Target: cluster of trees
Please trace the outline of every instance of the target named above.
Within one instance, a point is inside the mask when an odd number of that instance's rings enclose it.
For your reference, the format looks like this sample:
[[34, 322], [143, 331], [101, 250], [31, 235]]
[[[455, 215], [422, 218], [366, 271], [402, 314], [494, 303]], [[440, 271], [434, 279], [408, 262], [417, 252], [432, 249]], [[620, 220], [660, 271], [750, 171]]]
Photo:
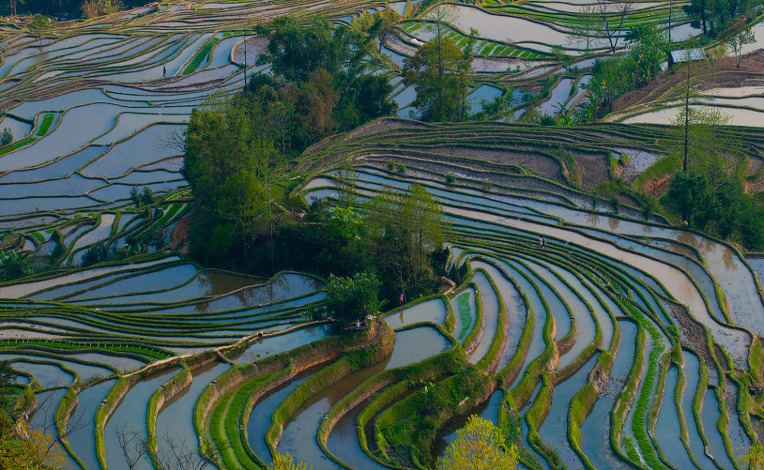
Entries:
[[704, 34], [715, 36], [741, 15], [748, 15], [761, 3], [756, 0], [692, 0], [682, 7], [686, 14], [691, 18], [693, 18], [692, 25], [697, 28], [702, 28]]
[[421, 46], [411, 58], [404, 59], [403, 77], [406, 86], [414, 86], [417, 96], [413, 106], [419, 110], [421, 119], [428, 121], [463, 121], [467, 119], [469, 108], [467, 99], [472, 60], [471, 51], [476, 41], [474, 30], [463, 50], [451, 39], [446, 37], [447, 25], [439, 15], [432, 26], [436, 37]]
[[681, 217], [688, 226], [705, 231], [719, 237], [740, 243], [749, 249], [759, 251], [764, 250], [764, 194], [752, 195], [745, 192], [745, 175], [747, 164], [736, 132], [732, 129], [723, 127], [727, 119], [719, 113], [692, 109], [687, 104], [677, 117], [672, 127], [673, 134], [666, 144], [666, 158], [673, 160], [675, 166], [682, 168], [670, 179], [669, 188], [661, 200], [665, 208]]
[[592, 70], [592, 78], [588, 86], [589, 92], [589, 100], [587, 104], [577, 109], [577, 120], [582, 121], [588, 121], [602, 116], [610, 112], [614, 101], [624, 93], [648, 84], [661, 70], [661, 65], [666, 59], [665, 49], [668, 44], [664, 35], [661, 31], [653, 27], [646, 26], [633, 29], [628, 36], [629, 43], [626, 53], [606, 60], [596, 62]]
[[[371, 273], [380, 281], [379, 296], [386, 305], [396, 306], [405, 300], [433, 293], [438, 287], [436, 276], [443, 273], [447, 251], [442, 249], [445, 223], [441, 207], [432, 195], [422, 186], [412, 185], [409, 192], [401, 193], [388, 188], [379, 195], [364, 204], [345, 207], [332, 206], [322, 201], [315, 202], [300, 222], [293, 221], [281, 224], [275, 238], [275, 270], [296, 269], [309, 271], [324, 275], [350, 276], [359, 272]], [[260, 261], [265, 262], [269, 253], [261, 251]]]
[[299, 152], [311, 144], [329, 135], [350, 130], [377, 117], [391, 114], [396, 108], [387, 98], [392, 89], [386, 76], [371, 73], [380, 67], [372, 53], [376, 49], [375, 37], [386, 35], [391, 14], [382, 12], [377, 14], [368, 28], [341, 26], [333, 29], [326, 19], [314, 18], [309, 25], [300, 24], [290, 17], [279, 17], [269, 24], [257, 27], [258, 33], [269, 38], [267, 52], [258, 58], [258, 64], [270, 64], [273, 75], [259, 75], [251, 78], [247, 85], [248, 94], [268, 105], [272, 119], [278, 123], [280, 145], [275, 145], [282, 153]]
[[[288, 156], [275, 145], [282, 145], [285, 128], [281, 120], [283, 107], [276, 93], [266, 84], [257, 93], [250, 92], [225, 103], [193, 111], [186, 135], [183, 174], [189, 181], [198, 203], [190, 230], [191, 254], [203, 263], [265, 275], [284, 269], [306, 270], [326, 276], [333, 274], [344, 276], [365, 271], [374, 271], [386, 285], [391, 278], [399, 289], [402, 284], [422, 284], [429, 261], [428, 253], [442, 244], [442, 231], [436, 203], [424, 188], [416, 186], [406, 195], [390, 191], [362, 207], [356, 205], [349, 188], [342, 192], [343, 208], [316, 203], [304, 214], [300, 201], [289, 200], [285, 195], [301, 179], [288, 171]], [[385, 298], [396, 297], [383, 292]]]
[[[350, 184], [344, 184], [340, 207], [317, 203], [305, 212], [300, 201], [288, 200], [287, 194], [303, 177], [289, 172], [290, 159], [312, 143], [337, 132], [350, 130], [369, 120], [392, 112], [395, 108], [386, 100], [391, 88], [386, 77], [369, 73], [374, 70], [375, 37], [382, 36], [391, 13], [382, 13], [363, 28], [338, 27], [334, 31], [326, 21], [318, 18], [304, 26], [285, 16], [257, 29], [270, 40], [267, 52], [258, 61], [270, 64], [273, 75], [250, 76], [244, 92], [225, 101], [212, 101], [192, 112], [184, 143], [184, 166], [182, 170], [198, 202], [190, 230], [191, 254], [203, 263], [265, 275], [284, 269], [306, 270], [322, 275], [348, 276], [361, 272], [373, 273], [382, 284], [381, 297], [388, 300], [397, 300], [401, 292], [414, 296], [434, 290], [436, 283], [430, 274], [431, 253], [442, 245], [442, 216], [434, 199], [423, 187], [415, 186], [406, 195], [392, 190], [362, 206], [355, 203]], [[351, 175], [352, 171], [340, 170], [336, 176]]]
[[434, 252], [437, 265], [444, 264], [442, 211], [433, 197], [423, 187], [415, 185], [406, 193], [388, 190], [364, 204], [357, 204], [349, 181], [343, 184], [342, 174], [353, 174], [346, 169], [336, 173], [341, 185], [339, 206], [316, 200], [305, 212], [301, 202], [285, 197], [291, 187], [302, 179], [289, 172], [284, 156], [274, 148], [273, 140], [269, 139], [267, 109], [259, 105], [248, 112], [249, 99], [225, 107], [223, 111], [195, 110], [188, 128], [183, 171], [198, 201], [190, 229], [191, 255], [203, 263], [263, 275], [286, 269], [309, 271], [324, 276], [349, 276], [361, 272], [373, 273], [382, 283], [381, 298], [396, 302], [403, 291], [409, 298], [432, 292], [438, 286], [431, 273]]
[[416, 92], [416, 98], [412, 105], [417, 111], [417, 118], [426, 121], [442, 122], [446, 121], [455, 122], [471, 120], [497, 119], [506, 116], [510, 108], [512, 94], [505, 92], [491, 101], [482, 101], [482, 110], [475, 114], [470, 114], [471, 106], [468, 99], [471, 81], [473, 49], [477, 41], [477, 31], [473, 29], [464, 44], [458, 45], [447, 35], [449, 31], [445, 9], [432, 10], [432, 23], [427, 26], [435, 34], [432, 39], [420, 47], [412, 57], [404, 59], [403, 80], [407, 86], [413, 86]]

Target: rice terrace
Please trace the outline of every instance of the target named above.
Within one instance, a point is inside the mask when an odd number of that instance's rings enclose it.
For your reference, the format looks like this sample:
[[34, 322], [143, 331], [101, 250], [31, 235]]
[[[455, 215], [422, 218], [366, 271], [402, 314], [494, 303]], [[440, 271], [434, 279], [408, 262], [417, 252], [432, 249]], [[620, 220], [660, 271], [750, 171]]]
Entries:
[[2, 0], [0, 26], [0, 468], [19, 469], [375, 469], [764, 469], [764, 63], [764, 3], [760, 0], [193, 0], [60, 0]]

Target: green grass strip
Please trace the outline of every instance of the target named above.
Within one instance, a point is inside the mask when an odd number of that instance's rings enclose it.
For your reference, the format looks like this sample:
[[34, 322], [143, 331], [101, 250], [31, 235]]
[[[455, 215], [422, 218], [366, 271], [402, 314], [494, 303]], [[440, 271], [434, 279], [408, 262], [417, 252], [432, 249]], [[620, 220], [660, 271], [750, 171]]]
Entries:
[[24, 146], [34, 141], [36, 137], [29, 137], [14, 144], [9, 147], [3, 148], [5, 149], [0, 149], [0, 155], [3, 155]]
[[42, 122], [40, 128], [36, 134], [38, 136], [42, 136], [46, 134], [50, 127], [53, 121], [54, 115], [55, 114], [49, 113], [44, 116], [44, 117]]
[[183, 74], [184, 75], [192, 73], [200, 66], [203, 61], [208, 55], [215, 44], [219, 42], [219, 38], [215, 37], [206, 43], [203, 47], [195, 56], [186, 68], [184, 69]]
[[213, 410], [209, 426], [209, 431], [213, 441], [218, 446], [219, 456], [225, 468], [244, 468], [257, 470], [257, 466], [250, 458], [244, 447], [240, 434], [240, 429], [242, 408], [246, 405], [248, 396], [257, 388], [272, 378], [273, 374], [258, 376], [229, 392], [218, 402]]
[[457, 296], [456, 301], [461, 322], [461, 328], [458, 337], [460, 341], [465, 337], [470, 328], [472, 321], [472, 311], [469, 303], [470, 295], [467, 291]]

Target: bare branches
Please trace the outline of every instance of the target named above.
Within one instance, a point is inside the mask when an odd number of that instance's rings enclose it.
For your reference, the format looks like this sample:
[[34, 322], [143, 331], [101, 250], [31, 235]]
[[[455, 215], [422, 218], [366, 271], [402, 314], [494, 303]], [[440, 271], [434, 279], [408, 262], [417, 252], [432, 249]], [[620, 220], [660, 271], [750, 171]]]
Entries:
[[138, 463], [142, 459], [148, 454], [147, 441], [143, 439], [135, 429], [127, 430], [127, 426], [124, 426], [115, 431], [119, 445], [122, 451], [129, 469], [132, 470]]
[[599, 15], [604, 33], [608, 40], [611, 52], [615, 53], [620, 39], [624, 36], [623, 25], [628, 14], [632, 7], [631, 3], [627, 1], [616, 2], [612, 2], [608, 0], [597, 0], [596, 8]]
[[[210, 466], [214, 455], [204, 456], [200, 455], [195, 445], [191, 445], [185, 440], [172, 439], [169, 434], [165, 434], [162, 438], [153, 463], [160, 470], [202, 470]], [[128, 430], [125, 425], [115, 432], [129, 470], [136, 468], [141, 460], [149, 458], [149, 442], [135, 429]]]

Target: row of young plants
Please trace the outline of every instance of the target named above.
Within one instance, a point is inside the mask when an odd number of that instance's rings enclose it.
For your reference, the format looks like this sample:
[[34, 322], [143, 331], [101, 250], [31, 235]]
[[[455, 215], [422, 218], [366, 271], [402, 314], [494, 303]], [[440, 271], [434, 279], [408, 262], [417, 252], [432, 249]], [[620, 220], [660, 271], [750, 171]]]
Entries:
[[[638, 292], [640, 291], [635, 291], [637, 295], [641, 295], [642, 294]], [[648, 377], [651, 375], [648, 371]], [[657, 360], [657, 358], [655, 357], [653, 359]], [[631, 279], [629, 282], [633, 282]], [[638, 419], [634, 421], [639, 421], [639, 419]], [[654, 353], [653, 356], [655, 356], [656, 355]], [[659, 317], [655, 317], [656, 319]], [[656, 333], [655, 331], [652, 333]], [[638, 430], [637, 433], [638, 434], [639, 434]], [[641, 400], [644, 401], [644, 399]], [[657, 314], [652, 314], [655, 315]], [[650, 388], [652, 387], [647, 387]], [[641, 421], [644, 422], [646, 421]], [[653, 409], [655, 409], [654, 407]], [[643, 394], [644, 396], [644, 393]]]
[[[556, 255], [555, 251], [557, 248], [557, 244], [553, 245], [541, 254], [538, 253], [538, 250], [533, 250], [530, 248], [535, 246], [535, 239], [531, 236], [525, 236], [524, 239], [516, 238], [516, 241], [522, 241], [526, 246], [520, 253], [527, 253], [534, 252], [534, 256], [543, 256], [547, 259], [554, 254]], [[540, 423], [541, 417], [546, 414], [542, 406], [545, 401], [549, 397], [550, 389], [546, 389], [546, 390], [542, 388], [542, 391], [536, 401], [540, 400], [540, 404], [535, 406], [531, 408], [532, 410], [531, 415], [536, 417], [531, 421], [535, 423]], [[549, 343], [547, 344], [552, 344], [551, 339], [552, 318], [554, 318], [549, 314], [547, 322], [550, 326], [549, 335], [548, 333]], [[535, 385], [535, 380], [528, 380], [525, 382], [531, 385]], [[624, 282], [628, 283], [635, 282], [633, 279], [628, 279]], [[516, 249], [520, 248], [516, 242], [512, 244]], [[564, 254], [567, 256], [570, 256], [570, 250], [567, 250]], [[563, 252], [560, 250], [559, 255], [562, 256]], [[602, 263], [606, 266], [608, 266], [607, 263]], [[601, 270], [605, 268], [600, 267]], [[494, 242], [498, 241], [498, 238]], [[417, 392], [420, 394], [423, 392]], [[229, 423], [232, 421], [226, 421]], [[530, 390], [532, 391], [533, 386]], [[231, 409], [236, 408], [235, 406]], [[228, 426], [231, 427], [230, 423]], [[496, 338], [493, 339], [496, 341]], [[530, 395], [530, 393], [527, 394]], [[541, 450], [544, 451], [544, 449]]]

